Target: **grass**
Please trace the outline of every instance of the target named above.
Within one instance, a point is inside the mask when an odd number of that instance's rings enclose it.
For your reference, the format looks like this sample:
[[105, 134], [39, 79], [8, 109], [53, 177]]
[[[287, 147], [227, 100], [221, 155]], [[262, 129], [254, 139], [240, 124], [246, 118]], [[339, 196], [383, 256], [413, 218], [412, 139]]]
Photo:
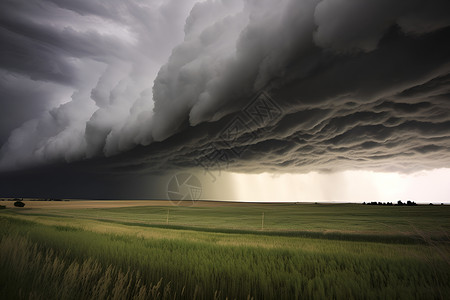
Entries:
[[103, 299], [107, 298], [118, 299], [130, 298], [139, 299], [158, 299], [167, 296], [167, 289], [161, 294], [160, 289], [161, 281], [154, 285], [148, 285], [142, 284], [141, 274], [128, 270], [124, 272], [111, 265], [106, 268], [97, 262], [91, 259], [80, 260], [72, 259], [66, 255], [56, 254], [53, 249], [43, 247], [36, 243], [32, 243], [28, 238], [8, 235], [3, 237], [0, 243], [0, 264], [3, 270], [1, 274], [2, 286], [2, 295], [6, 298], [59, 299]]
[[[102, 208], [67, 210], [63, 209], [46, 209], [45, 213], [51, 215], [100, 219], [100, 218], [134, 222], [141, 222], [151, 224], [166, 224], [168, 208], [170, 209], [169, 220], [172, 225], [192, 226], [214, 228], [229, 228], [249, 230], [257, 230], [261, 228], [261, 214], [265, 212], [264, 229], [269, 230], [298, 230], [321, 231], [345, 231], [385, 233], [389, 227], [394, 226], [396, 231], [410, 231], [413, 223], [422, 230], [450, 230], [450, 206], [419, 206], [415, 207], [399, 206], [390, 207], [382, 206], [366, 206], [351, 204], [321, 205], [269, 204], [261, 205], [251, 205], [228, 207], [154, 207]], [[37, 209], [25, 211], [31, 214], [42, 212]], [[439, 228], [436, 223], [437, 219], [442, 221]]]
[[[3, 210], [0, 214], [0, 270], [0, 293], [7, 299], [25, 298], [94, 299], [116, 298], [125, 299], [247, 299], [307, 299], [352, 298], [446, 299], [450, 294], [450, 246], [445, 235], [449, 227], [447, 207], [407, 207], [395, 218], [396, 207], [379, 208], [351, 205], [336, 206], [314, 205], [284, 206], [255, 206], [246, 207], [170, 208], [169, 227], [166, 223], [167, 207], [91, 209], [73, 211], [55, 210]], [[260, 216], [265, 212], [265, 230], [261, 230]], [[398, 240], [399, 235], [410, 240]]]

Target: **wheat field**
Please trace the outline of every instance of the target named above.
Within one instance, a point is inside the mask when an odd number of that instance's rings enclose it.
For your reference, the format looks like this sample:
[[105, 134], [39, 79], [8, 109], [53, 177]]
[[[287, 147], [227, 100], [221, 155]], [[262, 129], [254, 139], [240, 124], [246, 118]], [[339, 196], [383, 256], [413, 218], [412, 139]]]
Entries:
[[[185, 208], [160, 206], [74, 209], [36, 208], [26, 210], [12, 209], [0, 210], [0, 253], [0, 292], [3, 299], [273, 299], [377, 299], [381, 298], [412, 299], [446, 299], [450, 294], [450, 246], [448, 236], [448, 207], [411, 207], [401, 211], [353, 205], [334, 206], [304, 205], [248, 205], [242, 206], [197, 207]], [[262, 211], [265, 217], [264, 228], [261, 223]]]

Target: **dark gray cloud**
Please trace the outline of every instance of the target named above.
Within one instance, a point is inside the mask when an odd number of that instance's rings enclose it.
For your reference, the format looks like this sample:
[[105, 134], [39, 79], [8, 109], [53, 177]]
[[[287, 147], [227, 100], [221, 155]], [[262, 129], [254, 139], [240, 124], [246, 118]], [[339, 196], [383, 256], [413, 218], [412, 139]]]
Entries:
[[450, 166], [450, 4], [443, 0], [428, 1], [312, 0], [255, 1], [247, 0], [219, 1], [157, 1], [146, 4], [136, 1], [35, 1], [3, 1], [0, 10], [1, 69], [2, 113], [0, 165], [4, 171], [56, 163], [63, 169], [79, 168], [88, 173], [97, 169], [102, 174], [161, 174], [171, 169], [186, 168], [248, 172], [287, 172], [332, 171], [352, 169], [386, 170], [405, 172]]
[[[0, 119], [8, 118], [7, 112], [17, 117], [14, 122], [8, 123], [4, 128], [19, 127], [12, 132], [0, 151], [0, 163], [3, 171], [57, 161], [74, 161], [104, 154], [111, 155], [131, 148], [138, 144], [149, 144], [151, 137], [144, 128], [149, 122], [153, 106], [151, 91], [154, 79], [161, 65], [165, 63], [173, 46], [182, 41], [184, 23], [193, 1], [157, 1], [146, 3], [139, 1], [90, 3], [81, 1], [75, 4], [64, 1], [33, 0], [29, 1], [5, 1], [0, 4], [0, 39], [5, 46], [1, 49], [0, 68], [6, 76], [2, 79], [2, 87], [8, 92], [1, 104], [9, 109], [0, 109]], [[29, 93], [20, 93], [4, 78], [9, 77], [25, 77], [25, 83], [20, 89], [32, 92], [36, 85], [45, 86], [45, 92], [30, 97]], [[21, 103], [33, 104], [20, 107]]]

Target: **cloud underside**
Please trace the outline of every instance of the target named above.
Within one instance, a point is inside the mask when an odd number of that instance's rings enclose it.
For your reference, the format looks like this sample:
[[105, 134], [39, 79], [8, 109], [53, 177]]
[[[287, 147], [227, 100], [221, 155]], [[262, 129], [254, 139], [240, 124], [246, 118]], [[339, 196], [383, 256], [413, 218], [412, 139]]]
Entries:
[[[405, 90], [395, 95], [369, 102], [355, 100], [352, 96], [343, 98], [335, 105], [304, 107], [300, 104], [297, 111], [290, 111], [274, 119], [262, 107], [260, 114], [270, 122], [260, 129], [247, 114], [235, 113], [217, 122], [212, 122], [189, 128], [165, 141], [142, 147], [116, 157], [99, 161], [99, 165], [118, 172], [159, 172], [171, 169], [188, 168], [198, 168], [208, 172], [232, 171], [248, 173], [271, 172], [299, 172], [303, 173], [312, 171], [331, 172], [352, 169], [409, 173], [426, 169], [450, 167], [450, 119], [448, 113], [450, 106], [446, 92], [450, 76], [442, 76]], [[436, 87], [444, 93], [436, 93]]]
[[[113, 4], [96, 5], [81, 1], [78, 6], [56, 0], [42, 1], [52, 9], [65, 12], [73, 20], [62, 32], [49, 25], [35, 21], [45, 13], [34, 7], [16, 7], [17, 19], [5, 18], [0, 33], [0, 37], [8, 42], [7, 58], [0, 60], [1, 86], [7, 96], [0, 101], [9, 107], [8, 113], [28, 121], [9, 135], [0, 152], [0, 166], [7, 170], [52, 163], [76, 163], [85, 168], [119, 173], [136, 172], [157, 173], [180, 168], [198, 168], [206, 171], [283, 172], [335, 171], [353, 169], [408, 172], [450, 166], [450, 5], [445, 1], [358, 1], [354, 0], [316, 1], [282, 1], [276, 5], [269, 1], [207, 1], [196, 4], [192, 1], [180, 8], [175, 0], [165, 5], [144, 8], [153, 17], [147, 20], [133, 0], [123, 8], [126, 12], [119, 18]], [[120, 37], [110, 32], [100, 34], [91, 28], [74, 30], [76, 20], [89, 16], [106, 27], [111, 23], [126, 30]], [[31, 95], [36, 95], [29, 111], [22, 106]], [[17, 119], [12, 118], [4, 127], [17, 126]], [[42, 14], [31, 19], [33, 8]], [[174, 17], [179, 21], [167, 27]], [[33, 59], [21, 60], [22, 55]]]

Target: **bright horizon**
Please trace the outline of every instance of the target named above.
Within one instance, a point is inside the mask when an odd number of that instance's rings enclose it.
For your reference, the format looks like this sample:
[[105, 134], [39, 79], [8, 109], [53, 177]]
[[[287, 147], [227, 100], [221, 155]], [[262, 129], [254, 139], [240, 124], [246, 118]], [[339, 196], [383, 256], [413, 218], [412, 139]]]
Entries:
[[450, 177], [450, 169], [443, 168], [433, 170], [416, 172], [411, 174], [387, 173], [368, 171], [347, 171], [330, 174], [322, 174], [315, 172], [307, 174], [274, 174], [265, 173], [256, 175], [246, 174], [233, 174], [237, 198], [247, 202], [271, 202], [271, 199], [278, 199], [274, 202], [369, 202], [373, 201], [380, 202], [391, 202], [395, 203], [399, 200], [405, 202], [409, 200], [423, 204], [432, 204], [450, 203], [450, 185], [448, 181]]

